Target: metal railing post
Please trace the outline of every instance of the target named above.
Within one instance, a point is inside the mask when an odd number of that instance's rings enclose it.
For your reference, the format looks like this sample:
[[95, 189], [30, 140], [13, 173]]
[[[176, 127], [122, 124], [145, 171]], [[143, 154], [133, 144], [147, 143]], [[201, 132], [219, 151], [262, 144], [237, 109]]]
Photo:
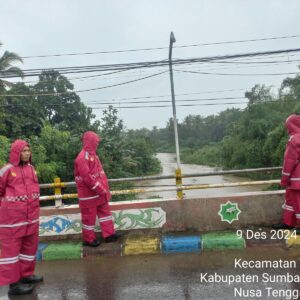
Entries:
[[181, 189], [182, 187], [182, 176], [181, 169], [176, 169], [175, 172], [176, 179], [177, 195], [178, 199], [181, 200], [183, 199], [183, 190]]
[[63, 205], [62, 200], [62, 192], [60, 184], [61, 184], [61, 179], [59, 177], [55, 177], [57, 178], [54, 178], [54, 183], [55, 189], [54, 187], [55, 201], [55, 207], [61, 207]]

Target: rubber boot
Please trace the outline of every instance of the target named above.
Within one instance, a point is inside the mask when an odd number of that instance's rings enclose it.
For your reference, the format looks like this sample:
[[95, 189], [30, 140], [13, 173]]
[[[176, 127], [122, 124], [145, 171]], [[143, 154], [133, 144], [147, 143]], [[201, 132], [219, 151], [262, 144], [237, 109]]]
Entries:
[[95, 239], [94, 241], [90, 242], [90, 243], [85, 241], [83, 242], [83, 246], [94, 247], [98, 247], [101, 243], [99, 240]]
[[30, 275], [32, 276], [25, 277], [21, 279], [21, 282], [27, 284], [36, 284], [34, 283], [42, 282], [43, 280], [43, 276], [37, 275]]
[[34, 287], [32, 284], [25, 284], [20, 281], [9, 285], [8, 295], [22, 295], [31, 293]]

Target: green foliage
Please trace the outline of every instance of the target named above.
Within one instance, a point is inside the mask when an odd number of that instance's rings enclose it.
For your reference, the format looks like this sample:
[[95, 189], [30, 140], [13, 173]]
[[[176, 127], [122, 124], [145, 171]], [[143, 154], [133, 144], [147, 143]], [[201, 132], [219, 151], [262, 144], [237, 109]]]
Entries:
[[[22, 58], [18, 55], [15, 53], [7, 51], [5, 51], [1, 57], [0, 55], [0, 71], [2, 75], [6, 75], [15, 74], [21, 77], [23, 76], [23, 74], [20, 68], [13, 66], [17, 62], [22, 62]], [[5, 91], [6, 87], [10, 87], [14, 84], [6, 80], [2, 79], [0, 79], [0, 93], [6, 92]], [[0, 41], [0, 49], [2, 45]]]
[[[74, 86], [65, 76], [60, 75], [60, 73], [56, 71], [43, 71], [39, 77], [39, 82], [32, 87], [35, 94], [40, 94], [37, 98], [37, 103], [39, 104], [42, 116], [46, 120], [53, 126], [57, 126], [59, 129], [74, 132], [82, 132], [88, 130], [98, 130], [99, 122], [92, 123], [92, 119], [95, 117], [92, 113], [91, 108], [86, 107], [81, 101], [79, 96], [73, 92]], [[52, 93], [58, 93], [55, 95]]]
[[8, 138], [0, 135], [0, 146], [1, 144], [0, 151], [0, 166], [2, 166], [8, 161], [8, 157], [10, 146], [10, 142]]
[[128, 177], [158, 173], [160, 170], [160, 165], [158, 160], [154, 157], [155, 151], [151, 144], [151, 140], [141, 132], [137, 132], [133, 131], [125, 132], [123, 122], [117, 118], [117, 110], [110, 106], [109, 108], [103, 112], [103, 116], [100, 122], [100, 131], [102, 139], [99, 149], [99, 155], [108, 176], [112, 178]]
[[[74, 87], [68, 78], [53, 70], [44, 70], [40, 74], [38, 83], [34, 85], [27, 85], [23, 83], [13, 84], [0, 80], [0, 108], [0, 164], [4, 165], [7, 161], [11, 142], [18, 138], [25, 139], [31, 144], [33, 163], [36, 167], [40, 183], [53, 182], [54, 177], [61, 177], [62, 181], [73, 181], [73, 162], [82, 147], [80, 138], [85, 131], [92, 130], [101, 135], [102, 141], [98, 150], [105, 171], [109, 178], [129, 177], [152, 174], [160, 171], [160, 163], [155, 157], [155, 151], [151, 144], [152, 140], [141, 132], [132, 134], [125, 131], [122, 120], [118, 118], [117, 110], [111, 106], [104, 111], [100, 121], [96, 120], [91, 108], [87, 107], [74, 91]], [[16, 54], [7, 51], [0, 59], [0, 72], [19, 72], [16, 74], [23, 75], [11, 64], [22, 60]], [[112, 185], [116, 189], [133, 187], [132, 182]], [[129, 198], [127, 196], [117, 196], [113, 200]]]
[[[185, 118], [182, 123], [178, 123], [179, 144], [183, 148], [197, 149], [211, 143], [218, 143], [223, 139], [224, 135], [234, 130], [234, 125], [240, 117], [242, 113], [239, 109], [227, 109], [219, 114], [206, 117], [202, 117], [198, 115], [190, 115]], [[175, 148], [173, 120], [169, 119], [167, 123], [166, 128], [158, 129], [155, 127], [150, 131], [145, 129], [137, 130], [135, 132], [143, 132], [150, 140], [156, 151], [163, 152], [174, 152]]]
[[209, 145], [206, 145], [199, 149], [194, 150], [186, 149], [181, 152], [181, 156], [182, 160], [186, 163], [192, 164], [196, 164], [213, 166], [219, 166], [223, 163], [220, 161], [221, 155], [220, 150], [221, 152], [221, 150], [218, 144], [213, 144]]
[[[190, 163], [195, 163], [205, 165], [218, 166], [229, 169], [237, 169], [267, 167], [278, 166], [282, 164], [284, 150], [288, 138], [284, 123], [286, 119], [290, 114], [295, 113], [300, 114], [300, 74], [293, 78], [287, 78], [283, 81], [277, 97], [273, 95], [270, 88], [263, 85], [256, 85], [249, 91], [244, 94], [249, 100], [247, 107], [243, 111], [235, 109], [228, 109], [214, 116], [205, 117], [190, 115], [185, 118], [182, 123], [178, 124], [180, 145], [182, 150], [181, 155], [183, 162]], [[152, 144], [156, 146], [160, 149], [170, 147], [169, 140], [162, 145], [157, 139], [168, 131], [170, 135], [173, 129], [171, 119], [165, 128], [160, 130], [155, 129], [147, 134], [153, 139]], [[279, 175], [273, 173], [270, 177]]]
[[[2, 129], [2, 134], [8, 136], [12, 138], [21, 138], [32, 135], [38, 135], [43, 127], [43, 120], [39, 103], [37, 103], [33, 95], [32, 97], [33, 92], [32, 88], [22, 83], [19, 83], [12, 86], [10, 90], [6, 92], [7, 97], [0, 98], [0, 102], [4, 109], [2, 118], [1, 122], [3, 126]], [[27, 95], [29, 96], [19, 97], [9, 96], [16, 94]]]
[[66, 131], [62, 131], [52, 127], [49, 123], [46, 123], [42, 129], [39, 137], [35, 136], [31, 137], [30, 142], [32, 150], [33, 162], [36, 165], [39, 177], [42, 182], [52, 182], [55, 177], [61, 177], [63, 180], [68, 181], [73, 180], [73, 161], [81, 147], [81, 143], [78, 137], [72, 136], [70, 132]]

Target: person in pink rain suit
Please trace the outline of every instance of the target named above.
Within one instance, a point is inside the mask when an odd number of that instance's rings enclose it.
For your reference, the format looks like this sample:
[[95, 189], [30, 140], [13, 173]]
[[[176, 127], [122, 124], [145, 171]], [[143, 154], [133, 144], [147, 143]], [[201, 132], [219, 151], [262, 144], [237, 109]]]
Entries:
[[83, 245], [86, 246], [96, 247], [100, 245], [100, 241], [96, 239], [95, 230], [96, 217], [98, 216], [99, 222], [104, 240], [106, 242], [113, 242], [118, 240], [119, 235], [115, 233], [113, 218], [110, 210], [109, 203], [111, 195], [107, 178], [102, 166], [99, 158], [96, 152], [101, 138], [94, 132], [88, 131], [83, 134], [82, 140], [83, 144], [83, 148], [76, 158], [74, 164], [74, 173], [78, 195], [80, 211], [81, 211], [82, 227]]
[[8, 295], [19, 295], [31, 293], [33, 289], [33, 284], [42, 281], [43, 277], [38, 275], [34, 275], [36, 256], [38, 245], [39, 221], [39, 214], [40, 210], [39, 201], [40, 193], [38, 180], [35, 169], [31, 164], [31, 153], [29, 145], [26, 141], [20, 140], [16, 140], [11, 146], [9, 163], [4, 166], [0, 169], [0, 247], [1, 251], [0, 258], [0, 286], [6, 285], [10, 285]]
[[296, 233], [300, 235], [300, 163], [300, 116], [295, 114], [291, 114], [287, 119], [285, 123], [288, 133], [290, 137], [285, 149], [284, 158], [281, 181], [281, 186], [286, 187], [285, 200], [283, 207], [283, 213], [282, 222], [278, 224], [274, 224], [271, 228], [278, 229], [292, 229], [296, 227]]

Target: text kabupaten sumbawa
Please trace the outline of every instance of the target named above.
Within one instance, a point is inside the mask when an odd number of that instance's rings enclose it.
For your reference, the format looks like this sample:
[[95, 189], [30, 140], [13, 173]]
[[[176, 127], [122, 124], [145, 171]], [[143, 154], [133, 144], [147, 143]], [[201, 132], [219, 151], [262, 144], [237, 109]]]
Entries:
[[[292, 274], [288, 272], [283, 274], [270, 274], [266, 272], [259, 275], [255, 274], [221, 274], [215, 273], [211, 274], [205, 273], [201, 273], [200, 278], [201, 283], [226, 283], [229, 285], [236, 283], [260, 283], [258, 282], [267, 283], [300, 283], [300, 276], [297, 274]], [[280, 270], [287, 269], [296, 269], [296, 261], [281, 260], [271, 261], [267, 260], [259, 261], [247, 261], [240, 259], [235, 259], [234, 264], [235, 269], [239, 269], [243, 270], [248, 269], [276, 269]]]

